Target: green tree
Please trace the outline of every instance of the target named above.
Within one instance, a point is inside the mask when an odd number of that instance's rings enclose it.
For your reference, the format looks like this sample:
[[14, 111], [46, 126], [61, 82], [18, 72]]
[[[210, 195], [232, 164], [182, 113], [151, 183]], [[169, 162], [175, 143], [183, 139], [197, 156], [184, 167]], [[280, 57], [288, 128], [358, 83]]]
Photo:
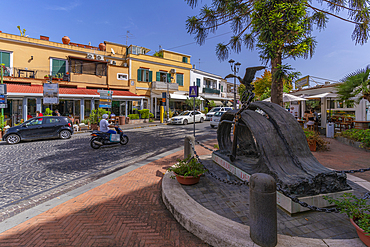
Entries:
[[[196, 40], [200, 45], [204, 44], [208, 34], [213, 33], [222, 25], [229, 23], [234, 34], [228, 43], [219, 43], [216, 48], [216, 54], [221, 61], [227, 59], [231, 50], [237, 53], [241, 52], [243, 42], [245, 47], [252, 50], [255, 46], [259, 51], [262, 62], [271, 64], [272, 75], [271, 97], [273, 102], [282, 105], [283, 82], [284, 74], [287, 70], [287, 65], [282, 64], [283, 59], [290, 58], [307, 58], [312, 56], [316, 45], [312, 32], [315, 27], [321, 30], [325, 28], [328, 21], [328, 15], [353, 23], [355, 26], [352, 37], [356, 44], [364, 44], [369, 36], [369, 10], [367, 1], [357, 0], [346, 1], [342, 0], [318, 0], [319, 3], [326, 2], [328, 9], [313, 6], [311, 1], [303, 0], [257, 0], [253, 1], [247, 0], [212, 0], [212, 7], [204, 6], [200, 11], [200, 15], [187, 18], [186, 24], [188, 33], [194, 34]], [[191, 7], [195, 8], [199, 0], [185, 0]], [[345, 11], [349, 12], [347, 19], [337, 14]]]
[[338, 85], [337, 87], [338, 91], [336, 92], [340, 95], [340, 99], [343, 101], [350, 101], [354, 99], [358, 103], [363, 98], [358, 96], [362, 96], [365, 98], [370, 102], [370, 81], [369, 77], [370, 73], [370, 66], [368, 66], [364, 69], [361, 69], [350, 74], [345, 77], [341, 80], [343, 83]]
[[[190, 98], [189, 98], [185, 100], [185, 104], [192, 108], [193, 110], [194, 106], [194, 99]], [[201, 100], [197, 98], [195, 100], [195, 106], [196, 108], [200, 106], [201, 104]]]

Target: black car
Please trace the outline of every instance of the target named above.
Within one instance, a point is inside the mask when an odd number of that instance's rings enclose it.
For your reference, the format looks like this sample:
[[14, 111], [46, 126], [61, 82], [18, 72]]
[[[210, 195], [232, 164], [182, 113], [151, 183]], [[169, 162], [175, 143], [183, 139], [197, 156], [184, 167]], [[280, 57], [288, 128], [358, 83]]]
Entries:
[[62, 139], [69, 139], [73, 133], [73, 126], [72, 122], [69, 118], [60, 116], [48, 116], [46, 117], [41, 117], [33, 118], [17, 126], [9, 128], [3, 136], [2, 140], [7, 142], [9, 144], [14, 144], [18, 143], [23, 140], [33, 140], [40, 139], [53, 138], [58, 137]]

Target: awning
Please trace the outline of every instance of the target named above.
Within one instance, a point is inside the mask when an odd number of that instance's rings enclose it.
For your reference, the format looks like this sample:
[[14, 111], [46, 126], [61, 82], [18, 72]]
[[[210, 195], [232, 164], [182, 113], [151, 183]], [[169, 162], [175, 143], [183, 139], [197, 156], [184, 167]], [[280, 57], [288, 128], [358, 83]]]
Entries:
[[217, 106], [223, 106], [224, 105], [222, 101], [217, 100], [213, 100], [213, 101], [216, 105]]
[[[187, 95], [174, 94], [170, 94], [170, 99], [175, 100], [179, 100], [184, 101], [189, 98]], [[196, 99], [205, 100], [201, 97], [197, 97]]]
[[[283, 102], [299, 101], [303, 101], [307, 100], [307, 99], [292, 95], [291, 94], [283, 93]], [[271, 101], [271, 98], [272, 97], [268, 98], [262, 101]]]
[[234, 100], [231, 98], [226, 98], [214, 96], [202, 95], [201, 95], [203, 98], [209, 100], [209, 101], [212, 100], [217, 101], [215, 100], [219, 101], [221, 101]]

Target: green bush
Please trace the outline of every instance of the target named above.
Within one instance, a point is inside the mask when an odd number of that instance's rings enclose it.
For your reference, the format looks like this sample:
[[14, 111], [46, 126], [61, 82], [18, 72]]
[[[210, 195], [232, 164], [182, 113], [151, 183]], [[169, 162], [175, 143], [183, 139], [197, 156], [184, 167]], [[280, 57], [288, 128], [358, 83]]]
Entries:
[[148, 119], [149, 117], [149, 109], [141, 109], [143, 110], [139, 110], [139, 114], [140, 114], [142, 119]]
[[348, 138], [355, 141], [361, 142], [363, 143], [365, 147], [370, 147], [370, 129], [363, 130], [359, 129], [351, 129], [344, 131], [338, 135]]
[[149, 117], [152, 118], [154, 118], [154, 114], [153, 113], [149, 113]]
[[89, 118], [91, 124], [98, 124], [99, 122], [102, 118], [103, 114], [108, 114], [109, 116], [111, 112], [106, 110], [102, 108], [100, 108], [92, 110]]
[[208, 107], [204, 107], [204, 114], [207, 114], [208, 112]]
[[49, 108], [46, 108], [45, 111], [45, 116], [52, 116], [53, 111]]
[[133, 119], [139, 119], [139, 114], [129, 114], [128, 116], [130, 120]]

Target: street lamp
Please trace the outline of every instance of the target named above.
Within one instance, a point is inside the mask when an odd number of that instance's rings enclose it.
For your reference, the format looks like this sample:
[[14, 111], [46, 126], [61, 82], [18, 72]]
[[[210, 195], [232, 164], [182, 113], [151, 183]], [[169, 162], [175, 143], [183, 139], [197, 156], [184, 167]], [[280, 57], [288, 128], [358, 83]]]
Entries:
[[236, 75], [239, 71], [239, 70], [241, 63], [238, 62], [234, 63], [236, 62], [232, 59], [231, 59], [227, 62], [229, 62], [231, 67], [231, 71], [234, 72], [234, 101], [233, 106], [235, 110], [236, 108]]
[[163, 74], [162, 77], [163, 77], [163, 81], [166, 82], [167, 86], [166, 104], [167, 116], [167, 124], [169, 121], [169, 83], [171, 82], [167, 82], [167, 74]]

